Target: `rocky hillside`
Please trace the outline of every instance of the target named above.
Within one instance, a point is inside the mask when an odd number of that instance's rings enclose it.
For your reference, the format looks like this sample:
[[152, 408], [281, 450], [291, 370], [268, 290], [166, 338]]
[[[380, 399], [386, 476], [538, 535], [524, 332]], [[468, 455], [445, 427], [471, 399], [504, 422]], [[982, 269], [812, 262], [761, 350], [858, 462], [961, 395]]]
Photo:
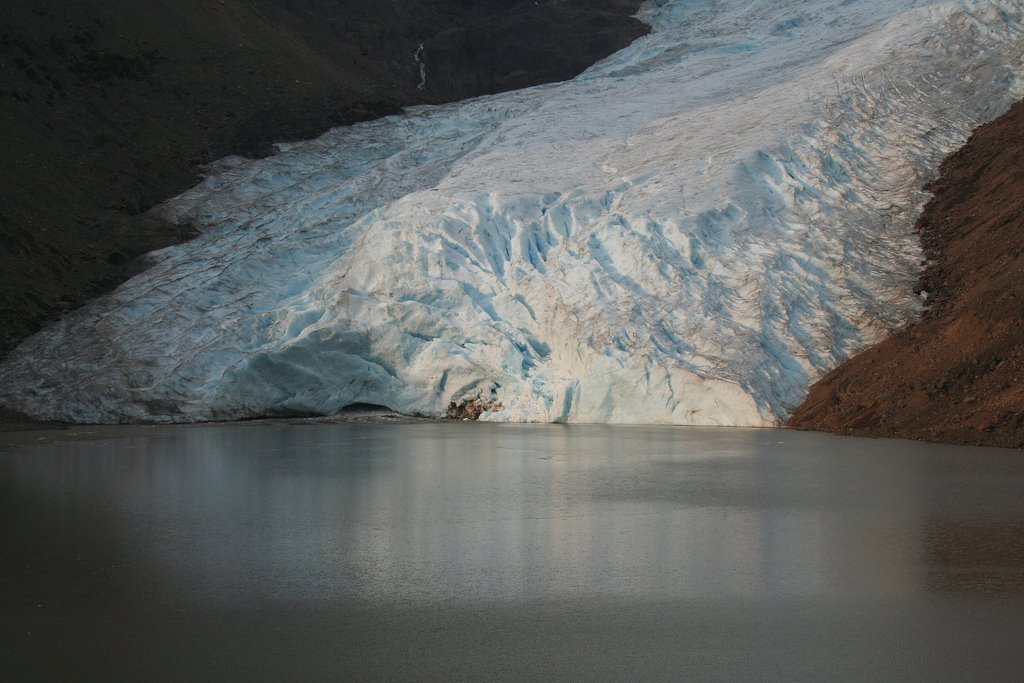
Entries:
[[940, 179], [930, 187], [935, 194], [917, 225], [930, 262], [918, 285], [930, 303], [920, 321], [839, 367], [813, 387], [807, 399], [788, 422], [791, 427], [865, 436], [886, 436], [967, 444], [1024, 447], [1024, 103], [1018, 103], [1004, 116], [977, 129], [968, 144], [943, 163]]
[[642, 0], [176, 0], [7, 0], [0, 9], [0, 128], [4, 142], [4, 163], [0, 165], [0, 358], [39, 326], [132, 275], [143, 253], [190, 237], [188, 233], [145, 216], [146, 209], [196, 184], [200, 165], [230, 153], [256, 155], [269, 152], [271, 142], [311, 137], [328, 128], [394, 112], [407, 105], [448, 101], [570, 77], [646, 32], [644, 25], [632, 17]]

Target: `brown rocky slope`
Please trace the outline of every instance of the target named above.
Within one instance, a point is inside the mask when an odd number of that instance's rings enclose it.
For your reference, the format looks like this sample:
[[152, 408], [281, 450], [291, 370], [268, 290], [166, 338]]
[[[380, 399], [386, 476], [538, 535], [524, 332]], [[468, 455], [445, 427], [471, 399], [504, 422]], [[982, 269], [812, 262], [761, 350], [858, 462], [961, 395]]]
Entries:
[[[139, 255], [190, 237], [188, 232], [145, 216], [145, 210], [197, 183], [199, 165], [231, 153], [263, 154], [273, 142], [313, 137], [328, 128], [399, 111], [402, 106], [447, 101], [569, 78], [647, 31], [633, 16], [642, 0], [6, 0], [0, 4], [0, 133], [5, 158], [0, 166], [0, 360], [15, 344], [61, 313], [118, 284], [135, 272]], [[420, 61], [426, 65], [426, 82], [421, 82]]]
[[966, 444], [1024, 447], [1024, 141], [1024, 101], [997, 120], [978, 128], [966, 145], [943, 162], [940, 178], [929, 187], [934, 194], [917, 225], [929, 263], [918, 284], [930, 302], [920, 320], [836, 369], [811, 388], [809, 396], [787, 423], [791, 427], [863, 436], [882, 436]]

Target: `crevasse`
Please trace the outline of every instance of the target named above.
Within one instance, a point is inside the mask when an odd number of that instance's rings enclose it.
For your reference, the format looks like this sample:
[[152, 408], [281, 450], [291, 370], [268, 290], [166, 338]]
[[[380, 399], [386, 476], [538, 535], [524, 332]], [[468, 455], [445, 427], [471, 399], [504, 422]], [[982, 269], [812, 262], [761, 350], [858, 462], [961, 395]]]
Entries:
[[261, 161], [228, 158], [211, 167], [205, 183], [159, 207], [165, 217], [201, 227], [197, 240], [152, 254], [150, 269], [23, 343], [0, 367], [0, 403], [40, 418], [87, 422], [182, 421], [336, 412], [352, 403], [377, 403], [408, 414], [443, 415], [450, 404], [480, 400], [488, 420], [763, 425], [784, 418], [819, 375], [917, 315], [922, 302], [911, 291], [923, 259], [912, 225], [926, 197], [922, 189], [944, 156], [964, 142], [974, 126], [998, 115], [1022, 94], [1022, 1], [835, 0], [659, 0], [640, 12], [654, 31], [571, 81], [436, 107], [335, 130], [309, 142], [279, 146], [279, 154]]

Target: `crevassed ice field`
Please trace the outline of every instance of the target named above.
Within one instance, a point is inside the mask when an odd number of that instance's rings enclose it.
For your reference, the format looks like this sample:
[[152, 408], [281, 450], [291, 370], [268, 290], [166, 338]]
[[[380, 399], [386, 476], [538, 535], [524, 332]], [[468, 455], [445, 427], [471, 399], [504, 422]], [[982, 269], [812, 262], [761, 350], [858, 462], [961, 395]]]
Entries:
[[641, 15], [654, 32], [568, 82], [430, 108], [330, 132], [313, 141], [279, 146], [278, 155], [255, 162], [232, 157], [215, 165], [204, 183], [160, 207], [163, 216], [202, 227], [199, 239], [153, 254], [151, 269], [27, 341], [0, 368], [0, 401], [37, 417], [75, 421], [182, 421], [335, 412], [352, 403], [374, 403], [407, 413], [442, 415], [452, 402], [481, 401], [487, 420], [762, 425], [783, 420], [818, 376], [918, 314], [923, 301], [911, 291], [924, 259], [912, 227], [941, 158], [964, 142], [974, 126], [1000, 114], [1024, 93], [1023, 1], [832, 0], [661, 0], [644, 5]]

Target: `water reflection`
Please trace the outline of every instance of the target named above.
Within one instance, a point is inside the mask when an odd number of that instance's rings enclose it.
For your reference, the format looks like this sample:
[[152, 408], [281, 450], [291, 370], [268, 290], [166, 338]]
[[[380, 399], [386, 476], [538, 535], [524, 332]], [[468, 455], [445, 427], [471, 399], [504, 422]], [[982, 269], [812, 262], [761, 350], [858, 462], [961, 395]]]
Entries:
[[922, 538], [927, 568], [927, 587], [940, 592], [970, 595], [1008, 596], [1024, 596], [1024, 522], [1020, 519], [977, 519], [973, 520], [951, 519], [936, 516], [927, 519], [923, 528]]
[[462, 425], [458, 424], [289, 426], [262, 424], [109, 430], [90, 438], [0, 445], [0, 538], [4, 600], [39, 600], [244, 604], [340, 600], [372, 603], [586, 598], [600, 595], [638, 600], [778, 596], [883, 597], [937, 591], [1024, 594], [1024, 461], [1014, 452], [838, 438], [767, 430]]

